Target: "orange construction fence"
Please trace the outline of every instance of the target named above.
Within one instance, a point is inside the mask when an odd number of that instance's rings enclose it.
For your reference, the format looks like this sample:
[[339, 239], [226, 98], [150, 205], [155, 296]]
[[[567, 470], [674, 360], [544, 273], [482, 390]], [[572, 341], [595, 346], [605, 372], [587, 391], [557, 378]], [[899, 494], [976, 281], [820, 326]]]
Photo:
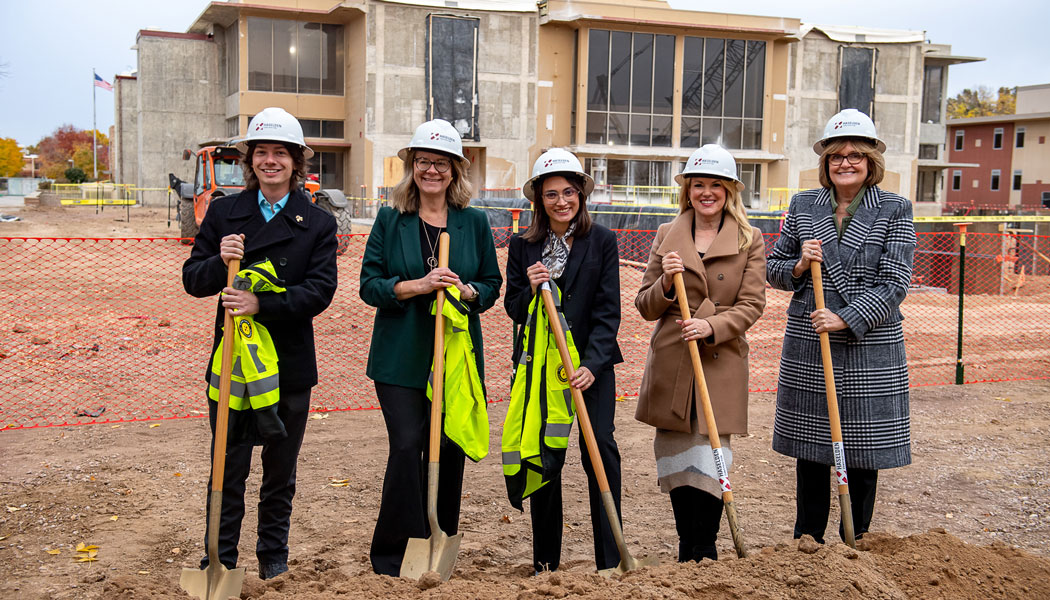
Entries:
[[[204, 377], [211, 341], [215, 298], [195, 299], [182, 292], [181, 266], [190, 248], [173, 238], [0, 238], [0, 429], [195, 417], [207, 414]], [[964, 382], [1050, 378], [1050, 239], [1038, 235], [967, 234], [962, 341]], [[959, 334], [959, 233], [919, 234], [912, 291], [902, 306], [912, 386], [955, 383]], [[378, 409], [372, 383], [364, 376], [374, 311], [359, 299], [359, 267], [368, 235], [347, 235], [348, 251], [339, 258], [339, 287], [331, 307], [314, 320], [321, 383], [313, 391], [313, 411]], [[619, 340], [626, 362], [616, 368], [618, 394], [629, 397], [637, 395], [652, 325], [639, 317], [633, 303], [655, 231], [616, 231], [620, 241], [622, 316]], [[749, 332], [752, 391], [775, 390], [789, 293], [768, 289], [766, 313]], [[512, 324], [500, 302], [483, 315], [489, 401], [507, 400], [511, 367]], [[493, 231], [501, 264], [505, 267], [509, 229], [496, 227]], [[767, 248], [772, 249], [777, 234], [766, 235]]]

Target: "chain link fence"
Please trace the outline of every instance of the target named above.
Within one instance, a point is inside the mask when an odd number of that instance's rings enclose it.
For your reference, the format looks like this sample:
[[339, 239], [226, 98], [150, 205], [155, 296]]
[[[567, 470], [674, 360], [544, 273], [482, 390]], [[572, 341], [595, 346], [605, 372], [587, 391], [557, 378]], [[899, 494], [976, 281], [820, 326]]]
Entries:
[[[183, 293], [180, 268], [190, 249], [173, 238], [0, 238], [0, 429], [195, 417], [207, 414], [204, 377], [211, 341], [216, 298], [198, 299]], [[1046, 236], [969, 233], [966, 258], [961, 337], [963, 382], [1047, 378], [1050, 374], [1050, 258], [1040, 249], [1050, 249]], [[956, 383], [959, 346], [959, 233], [919, 233], [912, 291], [902, 307], [912, 386]], [[364, 376], [374, 311], [359, 298], [359, 269], [368, 235], [346, 235], [347, 252], [339, 258], [339, 287], [331, 307], [314, 320], [320, 380], [313, 394], [313, 411], [378, 409], [373, 384]], [[653, 323], [643, 321], [633, 306], [655, 231], [620, 230], [622, 322], [618, 338], [626, 361], [616, 368], [618, 395], [629, 397], [637, 395]], [[768, 289], [766, 313], [748, 333], [752, 391], [775, 390], [789, 293]], [[513, 326], [502, 307], [502, 299], [483, 316], [489, 400], [497, 402], [508, 399]], [[493, 228], [501, 269], [505, 270], [510, 227]], [[765, 234], [766, 248], [771, 249], [778, 234]]]

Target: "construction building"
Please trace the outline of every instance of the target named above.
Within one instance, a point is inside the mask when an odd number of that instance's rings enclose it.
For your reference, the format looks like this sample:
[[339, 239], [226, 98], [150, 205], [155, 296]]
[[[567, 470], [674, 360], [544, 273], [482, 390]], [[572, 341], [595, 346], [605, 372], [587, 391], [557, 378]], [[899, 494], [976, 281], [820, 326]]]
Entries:
[[948, 120], [949, 155], [952, 162], [961, 163], [959, 167], [951, 169], [945, 192], [947, 209], [1017, 210], [1050, 208], [1050, 136], [1050, 84], [1017, 86], [1015, 114]]
[[[209, 141], [244, 136], [250, 117], [266, 106], [281, 106], [302, 120], [308, 144], [318, 152], [311, 167], [325, 187], [341, 188], [351, 196], [376, 196], [403, 175], [396, 154], [419, 123], [435, 117], [450, 120], [463, 136], [472, 182], [481, 195], [522, 185], [539, 153], [558, 145], [577, 153], [599, 185], [593, 200], [661, 204], [674, 196], [673, 176], [690, 153], [704, 143], [718, 142], [734, 153], [746, 188], [745, 204], [758, 209], [783, 207], [792, 190], [816, 185], [816, 157], [810, 148], [827, 120], [842, 107], [856, 107], [871, 113], [889, 148], [886, 188], [915, 197], [924, 171], [941, 172], [947, 64], [968, 61], [924, 42], [922, 32], [885, 32], [805, 25], [797, 19], [676, 10], [662, 0], [456, 0], [260, 0], [252, 3], [210, 2], [186, 32], [141, 31], [136, 41], [138, 71], [117, 77], [113, 167], [115, 180], [145, 187], [165, 186], [169, 171], [187, 179], [193, 168], [181, 161], [182, 150]], [[920, 152], [931, 144], [937, 147], [934, 159], [921, 159]], [[930, 125], [941, 130], [939, 142], [931, 142]]]

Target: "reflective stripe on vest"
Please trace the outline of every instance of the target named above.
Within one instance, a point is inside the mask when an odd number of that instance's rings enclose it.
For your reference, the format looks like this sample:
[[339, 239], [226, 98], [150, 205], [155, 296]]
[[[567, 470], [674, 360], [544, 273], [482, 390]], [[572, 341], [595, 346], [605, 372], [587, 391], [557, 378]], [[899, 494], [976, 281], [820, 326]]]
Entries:
[[[538, 293], [531, 302], [522, 340], [523, 344], [513, 377], [511, 396], [502, 433], [502, 450], [503, 468], [511, 504], [520, 509], [523, 500], [554, 478], [561, 470], [575, 414], [566, 371], [562, 363], [541, 297]], [[557, 316], [562, 323], [573, 364], [579, 364], [579, 358], [572, 336], [564, 317], [559, 310]], [[552, 283], [552, 293], [557, 308], [561, 306], [561, 291]]]

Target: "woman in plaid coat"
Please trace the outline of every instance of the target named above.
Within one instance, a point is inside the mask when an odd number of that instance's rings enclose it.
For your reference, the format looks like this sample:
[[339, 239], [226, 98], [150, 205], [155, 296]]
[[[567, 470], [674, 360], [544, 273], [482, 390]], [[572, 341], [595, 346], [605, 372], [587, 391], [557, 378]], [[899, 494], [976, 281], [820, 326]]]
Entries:
[[[773, 442], [774, 451], [796, 458], [797, 512], [793, 537], [809, 534], [822, 543], [830, 507], [829, 483], [833, 458], [819, 338], [821, 332], [829, 332], [841, 420], [856, 539], [868, 531], [874, 507], [878, 470], [911, 464], [908, 376], [900, 307], [910, 284], [916, 239], [909, 200], [876, 187], [883, 177], [885, 144], [878, 139], [872, 120], [858, 110], [848, 109], [832, 117], [814, 148], [820, 156], [819, 177], [823, 188], [801, 192], [792, 199], [780, 236], [767, 263], [767, 280], [773, 287], [794, 292], [789, 307], [780, 368]], [[826, 309], [816, 310], [809, 265], [821, 262]]]

